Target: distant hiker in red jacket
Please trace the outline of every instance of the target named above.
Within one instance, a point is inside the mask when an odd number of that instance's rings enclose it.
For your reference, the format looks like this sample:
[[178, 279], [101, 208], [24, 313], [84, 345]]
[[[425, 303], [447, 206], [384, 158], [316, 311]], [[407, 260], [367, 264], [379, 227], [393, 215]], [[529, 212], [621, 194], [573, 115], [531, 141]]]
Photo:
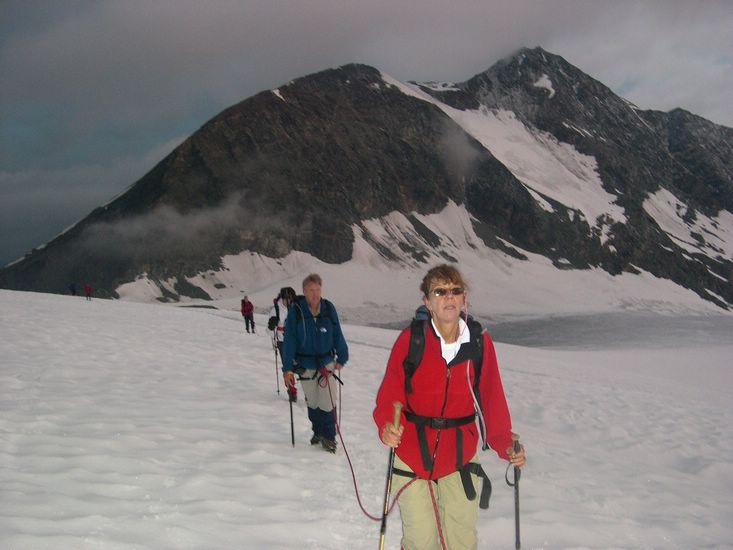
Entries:
[[251, 331], [254, 335], [255, 331], [255, 327], [253, 315], [253, 310], [254, 310], [252, 302], [249, 300], [246, 294], [241, 301], [241, 312], [244, 319], [247, 333], [250, 333], [250, 325], [251, 327]]
[[[479, 436], [512, 466], [523, 467], [525, 460], [524, 447], [515, 453], [512, 448], [511, 421], [499, 373], [494, 347], [488, 335], [476, 321], [461, 313], [466, 306], [467, 286], [459, 271], [454, 266], [440, 265], [428, 271], [420, 287], [425, 308], [425, 320], [415, 321], [399, 335], [391, 351], [385, 374], [377, 395], [373, 416], [383, 443], [395, 449], [394, 476], [391, 488], [393, 496], [409, 483], [398, 499], [403, 531], [402, 546], [403, 550], [468, 549], [477, 547], [476, 527], [479, 505], [478, 493], [482, 494], [482, 507], [488, 506], [488, 484], [477, 491], [477, 482], [489, 480], [478, 462], [477, 447]], [[412, 329], [424, 334], [421, 357], [407, 351], [417, 347], [411, 340]], [[399, 429], [392, 424], [395, 400], [403, 404]], [[415, 359], [415, 369], [409, 369], [408, 355]]]
[[84, 290], [86, 298], [86, 300], [91, 300], [92, 288], [90, 284], [88, 283], [87, 282], [84, 286]]

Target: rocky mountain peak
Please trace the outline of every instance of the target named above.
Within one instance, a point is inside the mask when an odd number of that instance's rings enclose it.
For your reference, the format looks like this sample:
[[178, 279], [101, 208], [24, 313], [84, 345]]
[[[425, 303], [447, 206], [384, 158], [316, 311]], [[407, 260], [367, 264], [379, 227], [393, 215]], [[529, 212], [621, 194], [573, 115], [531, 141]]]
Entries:
[[600, 268], [613, 275], [645, 271], [690, 289], [725, 309], [733, 306], [733, 216], [732, 131], [678, 109], [669, 113], [640, 110], [563, 59], [540, 48], [522, 50], [459, 84], [399, 84], [368, 65], [350, 64], [292, 80], [276, 89], [261, 92], [217, 114], [121, 196], [99, 209], [57, 239], [0, 272], [0, 287], [63, 292], [69, 280], [93, 280], [102, 292], [115, 297], [120, 286], [143, 277], [163, 290], [160, 299], [170, 300], [183, 295], [205, 298], [210, 295], [191, 282], [202, 273], [222, 272], [225, 257], [248, 253], [278, 260], [298, 251], [335, 265], [355, 258], [355, 243], [371, 247], [382, 261], [412, 269], [432, 258], [455, 260], [454, 241], [437, 227], [429, 227], [421, 216], [458, 210], [482, 244], [466, 240], [471, 250], [481, 247], [525, 261], [530, 253], [549, 259], [558, 270]]

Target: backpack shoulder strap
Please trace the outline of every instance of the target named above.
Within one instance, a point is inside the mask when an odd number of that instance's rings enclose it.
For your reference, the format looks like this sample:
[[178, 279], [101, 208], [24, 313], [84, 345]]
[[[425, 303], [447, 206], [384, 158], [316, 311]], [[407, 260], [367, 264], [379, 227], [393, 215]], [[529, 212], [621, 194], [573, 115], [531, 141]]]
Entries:
[[300, 299], [305, 297], [302, 295], [297, 295], [291, 304], [297, 306], [293, 308], [295, 313], [295, 318], [297, 321], [301, 321], [303, 319], [303, 315], [300, 303]]
[[[480, 323], [476, 321], [472, 318], [468, 316], [467, 323], [469, 328], [472, 348], [472, 356], [474, 375], [473, 393], [478, 405], [477, 416], [479, 424], [479, 429], [483, 442], [482, 449], [486, 451], [489, 447], [485, 437], [486, 429], [482, 412], [483, 407], [481, 401], [481, 395], [479, 390], [479, 386], [482, 368], [483, 358], [484, 341], [483, 334], [484, 330]], [[486, 498], [486, 504], [488, 507], [488, 495]], [[484, 499], [483, 490], [482, 492], [482, 503]], [[491, 490], [489, 481], [489, 495]]]
[[321, 314], [328, 317], [334, 325], [337, 323], [336, 318], [334, 313], [335, 309], [332, 303], [326, 299], [322, 299], [324, 307], [323, 309], [328, 311], [322, 311]]
[[[322, 306], [321, 316], [327, 316], [331, 320], [333, 324], [337, 324], [336, 318], [334, 314], [335, 309], [332, 303], [326, 299], [322, 299], [323, 307]], [[300, 307], [296, 307], [295, 310], [296, 319], [299, 321], [303, 319], [302, 309]], [[305, 297], [300, 294], [293, 303], [298, 303], [300, 299]]]
[[483, 328], [479, 322], [475, 321], [472, 317], [468, 317], [467, 322], [473, 350], [472, 360], [474, 365], [474, 390], [478, 390], [483, 358]]
[[405, 377], [405, 394], [412, 393], [411, 378], [421, 361], [424, 349], [425, 341], [426, 321], [419, 319], [412, 319], [410, 327], [410, 334], [408, 352], [403, 362], [403, 366]]

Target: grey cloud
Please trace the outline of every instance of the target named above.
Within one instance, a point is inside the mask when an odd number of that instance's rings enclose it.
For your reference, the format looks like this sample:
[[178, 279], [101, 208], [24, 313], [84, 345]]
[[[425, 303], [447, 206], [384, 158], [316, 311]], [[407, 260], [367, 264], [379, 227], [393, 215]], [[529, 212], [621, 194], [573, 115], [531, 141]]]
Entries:
[[452, 177], [457, 184], [461, 185], [470, 177], [474, 170], [480, 154], [479, 149], [469, 139], [466, 133], [461, 129], [446, 121], [445, 126], [441, 134], [440, 147], [443, 159]]
[[[148, 126], [152, 118], [170, 124], [204, 97], [218, 110], [259, 91], [314, 71], [353, 61], [370, 63], [400, 79], [465, 79], [522, 46], [558, 44], [559, 53], [612, 76], [646, 58], [653, 73], [697, 66], [704, 58], [698, 51], [702, 45], [710, 53], [732, 45], [725, 30], [732, 10], [724, 3], [704, 2], [704, 6], [676, 1], [642, 3], [625, 1], [603, 4], [569, 0], [549, 2], [442, 2], [427, 0], [419, 5], [389, 1], [335, 3], [324, 0], [305, 2], [206, 2], [173, 0], [151, 1], [102, 2], [30, 35], [15, 35], [2, 50], [1, 71], [14, 77], [3, 82], [7, 99], [40, 102], [63, 100], [67, 108], [79, 113], [72, 120], [82, 132], [102, 120], [107, 124]], [[661, 43], [659, 55], [651, 55], [650, 43]], [[672, 67], [664, 66], [666, 51], [670, 53]]]
[[79, 244], [95, 256], [115, 260], [146, 262], [151, 259], [180, 258], [190, 257], [199, 260], [204, 252], [216, 249], [227, 239], [241, 237], [255, 238], [255, 232], [274, 235], [280, 231], [278, 220], [258, 213], [256, 207], [248, 203], [245, 193], [234, 193], [218, 206], [181, 212], [167, 205], [158, 207], [149, 212], [118, 221], [93, 224], [85, 228]]
[[[45, 234], [60, 231], [69, 220], [51, 222], [53, 206], [69, 197], [67, 211], [78, 219], [111, 193], [130, 184], [161, 157], [150, 160], [148, 165], [127, 175], [120, 166], [180, 134], [188, 134], [223, 109], [262, 90], [276, 87], [294, 78], [350, 62], [368, 63], [401, 80], [465, 80], [521, 47], [541, 46], [560, 55], [645, 109], [668, 110], [678, 106], [722, 124], [733, 126], [733, 111], [729, 99], [733, 84], [733, 3], [725, 0], [616, 0], [610, 3], [581, 0], [518, 1], [422, 0], [418, 4], [388, 0], [334, 2], [330, 0], [295, 1], [163, 0], [64, 0], [57, 2], [4, 0], [0, 20], [0, 166], [3, 181], [25, 181], [12, 198], [14, 208], [2, 205], [2, 247], [31, 232], [29, 218], [46, 227]], [[111, 177], [97, 179], [92, 164]]]
[[122, 222], [95, 224], [86, 229], [80, 244], [95, 254], [110, 257], [133, 258], [139, 249], [144, 249], [153, 256], [159, 256], [168, 253], [175, 255], [184, 255], [189, 250], [195, 249], [208, 242], [214, 234], [236, 226], [238, 220], [242, 219], [244, 212], [237, 199], [225, 202], [222, 206], [184, 214], [168, 206], [159, 207], [149, 213], [126, 219]]
[[62, 170], [50, 170], [32, 169], [21, 172], [0, 172], [0, 265], [4, 265], [28, 252], [33, 248], [49, 241], [66, 228], [74, 224], [95, 208], [108, 202], [127, 188], [182, 141], [182, 137], [160, 145], [141, 159], [119, 159], [108, 165], [84, 165]]
[[546, 48], [563, 55], [573, 64], [618, 92], [641, 108], [667, 111], [678, 107], [683, 108], [717, 123], [733, 127], [733, 109], [725, 98], [733, 88], [733, 27], [733, 2], [656, 1], [648, 2], [621, 2], [609, 3], [606, 15], [588, 23], [583, 33], [557, 35], [546, 42]]

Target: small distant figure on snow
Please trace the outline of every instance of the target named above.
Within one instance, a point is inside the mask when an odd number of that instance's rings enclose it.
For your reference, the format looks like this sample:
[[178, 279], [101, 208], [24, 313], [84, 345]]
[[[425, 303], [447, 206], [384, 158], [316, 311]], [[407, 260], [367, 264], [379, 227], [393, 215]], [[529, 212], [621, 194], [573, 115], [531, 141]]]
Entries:
[[92, 288], [92, 286], [88, 283], [87, 282], [84, 286], [84, 290], [86, 298], [86, 300], [91, 300]]
[[241, 301], [241, 312], [244, 319], [247, 333], [250, 333], [250, 325], [251, 327], [251, 331], [254, 335], [255, 331], [255, 327], [253, 315], [254, 308], [252, 303], [253, 302], [249, 301], [247, 294]]
[[76, 286], [75, 282], [70, 282], [67, 287], [69, 291], [72, 296], [76, 296]]

